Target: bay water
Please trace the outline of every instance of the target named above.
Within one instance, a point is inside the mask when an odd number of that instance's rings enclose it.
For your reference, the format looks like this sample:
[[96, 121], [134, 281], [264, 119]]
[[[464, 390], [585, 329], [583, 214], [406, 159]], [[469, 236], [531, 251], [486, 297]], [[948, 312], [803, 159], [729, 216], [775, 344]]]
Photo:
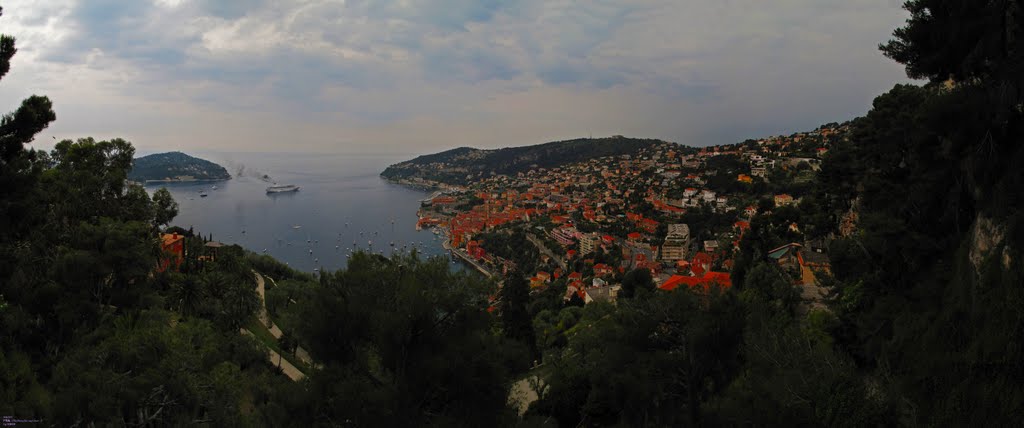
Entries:
[[[408, 159], [413, 156], [370, 154], [314, 154], [189, 152], [193, 155], [225, 166], [234, 178], [226, 181], [210, 182], [151, 183], [145, 186], [150, 193], [165, 186], [179, 205], [179, 214], [171, 223], [207, 236], [212, 233], [213, 240], [229, 244], [236, 244], [255, 252], [268, 254], [301, 271], [335, 270], [346, 267], [350, 251], [361, 250], [388, 255], [395, 251], [410, 251], [415, 248], [424, 257], [446, 254], [442, 247], [442, 238], [427, 230], [415, 231], [419, 201], [429, 196], [428, 192], [391, 184], [378, 175], [388, 165]], [[273, 183], [300, 185], [298, 192], [268, 194], [265, 189]]]

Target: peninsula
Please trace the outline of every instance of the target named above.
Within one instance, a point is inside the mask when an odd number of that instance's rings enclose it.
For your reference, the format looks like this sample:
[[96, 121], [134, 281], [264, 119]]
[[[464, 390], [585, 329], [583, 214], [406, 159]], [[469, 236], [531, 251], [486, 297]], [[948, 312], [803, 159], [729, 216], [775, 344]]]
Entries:
[[215, 163], [179, 152], [169, 152], [149, 155], [134, 159], [132, 168], [128, 175], [128, 179], [139, 182], [177, 182], [200, 181], [212, 181], [229, 180], [231, 176], [224, 167]]

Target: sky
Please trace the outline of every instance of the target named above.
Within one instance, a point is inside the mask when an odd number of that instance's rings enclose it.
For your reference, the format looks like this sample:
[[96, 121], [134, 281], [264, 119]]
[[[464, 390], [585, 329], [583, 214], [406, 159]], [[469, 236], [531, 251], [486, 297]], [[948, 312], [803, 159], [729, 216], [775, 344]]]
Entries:
[[48, 95], [53, 101], [58, 120], [36, 138], [36, 148], [50, 147], [55, 138], [127, 138], [141, 153], [172, 150], [421, 154], [462, 146], [496, 148], [591, 136], [622, 135], [666, 140], [696, 146], [731, 143], [750, 138], [796, 132], [864, 115], [875, 97], [907, 79], [902, 66], [884, 57], [877, 49], [908, 17], [899, 0], [523, 0], [1, 0], [0, 32], [15, 36], [19, 50], [0, 86], [0, 111], [11, 111], [30, 94]]

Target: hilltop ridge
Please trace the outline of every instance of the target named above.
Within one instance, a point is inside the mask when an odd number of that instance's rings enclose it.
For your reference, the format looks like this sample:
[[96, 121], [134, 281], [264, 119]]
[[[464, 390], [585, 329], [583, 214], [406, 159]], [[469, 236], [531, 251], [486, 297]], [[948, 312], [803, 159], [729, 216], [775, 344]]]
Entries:
[[655, 139], [643, 139], [615, 136], [604, 138], [583, 138], [551, 142], [541, 144], [497, 149], [481, 149], [461, 147], [418, 157], [411, 160], [391, 165], [381, 173], [382, 177], [405, 184], [433, 187], [443, 184], [452, 185], [465, 185], [478, 178], [496, 175], [512, 175], [538, 168], [552, 168], [600, 157], [635, 153], [639, 150], [667, 142]]

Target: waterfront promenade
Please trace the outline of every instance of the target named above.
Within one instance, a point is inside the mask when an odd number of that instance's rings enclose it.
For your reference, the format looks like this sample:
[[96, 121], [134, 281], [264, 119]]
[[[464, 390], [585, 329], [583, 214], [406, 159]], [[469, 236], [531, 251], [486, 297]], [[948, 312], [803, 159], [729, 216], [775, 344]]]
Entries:
[[489, 278], [495, 276], [492, 272], [476, 260], [471, 257], [463, 250], [457, 248], [453, 248], [450, 244], [450, 240], [446, 237], [442, 245], [445, 250], [447, 250], [475, 268]]

